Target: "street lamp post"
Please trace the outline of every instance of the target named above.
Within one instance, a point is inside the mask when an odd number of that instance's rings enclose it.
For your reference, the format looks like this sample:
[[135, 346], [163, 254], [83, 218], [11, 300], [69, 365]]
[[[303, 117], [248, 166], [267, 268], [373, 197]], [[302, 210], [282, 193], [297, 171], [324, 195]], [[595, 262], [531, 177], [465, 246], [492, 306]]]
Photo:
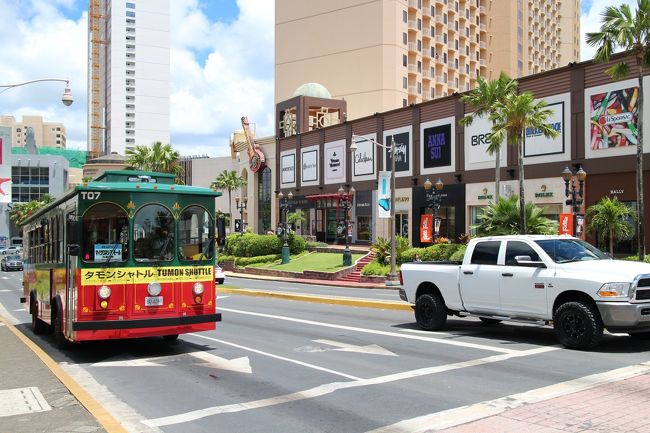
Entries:
[[389, 150], [391, 157], [391, 183], [390, 206], [390, 228], [391, 248], [390, 263], [391, 269], [386, 282], [387, 286], [399, 285], [396, 272], [396, 249], [395, 226], [395, 149], [396, 145], [393, 137], [392, 136], [390, 145], [381, 144], [369, 138], [352, 134], [350, 149], [353, 153], [358, 149], [357, 142], [369, 141], [378, 147]]
[[239, 210], [240, 214], [240, 235], [243, 235], [243, 225], [244, 227], [243, 214], [244, 210], [246, 210], [247, 206], [247, 199], [245, 196], [241, 201], [241, 206], [240, 203], [240, 199], [241, 198], [237, 197], [235, 198], [236, 204], [236, 208]]
[[438, 209], [440, 208], [442, 195], [441, 192], [444, 186], [444, 184], [441, 179], [438, 179], [435, 184], [432, 184], [431, 181], [427, 178], [424, 184], [425, 191], [426, 195], [426, 206], [433, 209], [434, 223], [434, 245], [436, 240], [439, 233], [440, 225], [441, 221], [438, 215]]
[[290, 203], [289, 203], [293, 198], [292, 192], [289, 192], [286, 198], [285, 198], [284, 194], [280, 191], [278, 195], [280, 209], [283, 216], [283, 227], [282, 234], [283, 238], [282, 257], [282, 264], [286, 264], [290, 262], [290, 249], [288, 243], [288, 225], [287, 220]]
[[578, 189], [576, 189], [576, 185], [573, 178], [574, 174], [568, 167], [566, 167], [562, 172], [562, 177], [565, 183], [565, 196], [567, 197], [566, 204], [571, 206], [573, 231], [573, 236], [577, 236], [577, 222], [576, 218], [584, 199], [584, 184], [587, 174], [581, 166], [575, 174], [578, 180]]
[[345, 238], [345, 248], [343, 254], [343, 266], [352, 266], [352, 258], [351, 253], [349, 247], [349, 235], [348, 231], [349, 217], [349, 212], [352, 206], [353, 197], [356, 192], [353, 186], [346, 192], [342, 186], [338, 189], [339, 201], [339, 206], [344, 209], [344, 226], [343, 231]]
[[12, 88], [23, 86], [34, 83], [41, 82], [66, 82], [64, 92], [61, 99], [63, 104], [69, 107], [74, 101], [69, 84], [69, 80], [65, 79], [55, 78], [44, 78], [42, 79], [32, 80], [30, 81], [12, 84], [4, 85], [0, 85], [0, 88], [4, 88], [0, 93], [0, 94]]

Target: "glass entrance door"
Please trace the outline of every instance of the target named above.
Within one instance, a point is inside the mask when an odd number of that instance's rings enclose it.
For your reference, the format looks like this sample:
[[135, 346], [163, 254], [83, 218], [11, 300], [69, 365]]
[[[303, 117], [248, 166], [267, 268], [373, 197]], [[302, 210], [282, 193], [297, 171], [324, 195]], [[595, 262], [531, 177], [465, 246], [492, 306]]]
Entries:
[[338, 227], [337, 214], [336, 209], [326, 209], [326, 243], [337, 243], [337, 225]]

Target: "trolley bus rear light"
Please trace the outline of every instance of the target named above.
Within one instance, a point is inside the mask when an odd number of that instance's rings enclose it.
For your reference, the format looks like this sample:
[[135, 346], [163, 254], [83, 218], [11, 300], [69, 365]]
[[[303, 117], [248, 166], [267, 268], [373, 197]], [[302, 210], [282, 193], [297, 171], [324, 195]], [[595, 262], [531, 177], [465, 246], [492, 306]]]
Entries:
[[100, 299], [104, 300], [108, 299], [111, 295], [111, 290], [109, 286], [103, 285], [98, 290], [98, 295]]
[[160, 295], [162, 288], [159, 282], [153, 282], [148, 284], [147, 289], [148, 294], [153, 297]]
[[204, 287], [202, 283], [198, 282], [195, 282], [193, 286], [193, 291], [195, 295], [202, 295], [204, 291]]
[[202, 303], [202, 297], [200, 295], [196, 295], [198, 296], [195, 296], [194, 300], [196, 304], [198, 304]]
[[108, 306], [108, 302], [106, 300], [102, 300], [100, 303], [100, 307], [103, 309], [106, 309]]

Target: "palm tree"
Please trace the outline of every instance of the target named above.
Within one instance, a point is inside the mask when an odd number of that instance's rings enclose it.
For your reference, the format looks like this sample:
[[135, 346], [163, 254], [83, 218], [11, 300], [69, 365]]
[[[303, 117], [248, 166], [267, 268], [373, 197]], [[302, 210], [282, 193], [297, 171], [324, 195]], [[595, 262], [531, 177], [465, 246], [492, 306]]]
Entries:
[[[508, 75], [502, 72], [497, 80], [489, 81], [479, 75], [477, 82], [477, 87], [470, 92], [461, 96], [461, 100], [472, 107], [475, 111], [459, 121], [460, 126], [470, 126], [476, 118], [492, 115], [497, 101], [502, 101], [508, 95], [517, 92], [517, 81], [508, 77]], [[498, 144], [491, 142], [487, 150], [490, 155], [496, 154], [495, 179], [495, 201], [499, 201], [500, 193], [500, 143]]]
[[644, 94], [643, 79], [643, 69], [650, 67], [650, 0], [637, 0], [637, 10], [634, 14], [627, 4], [607, 7], [602, 14], [600, 31], [587, 34], [586, 40], [589, 45], [598, 47], [594, 57], [596, 62], [609, 62], [615, 48], [619, 47], [633, 56], [634, 60], [633, 65], [625, 61], [613, 65], [605, 71], [614, 79], [622, 79], [628, 76], [632, 67], [636, 67], [636, 74], [638, 81], [638, 114], [636, 122], [637, 136], [637, 164], [636, 168], [637, 184], [637, 204], [638, 218], [637, 222], [638, 234], [638, 253], [640, 260], [644, 261], [645, 255], [644, 211], [643, 178], [643, 131], [642, 127]]
[[619, 202], [617, 196], [612, 199], [608, 197], [604, 197], [597, 203], [587, 209], [586, 216], [590, 221], [586, 229], [592, 232], [597, 232], [599, 240], [604, 241], [607, 236], [609, 243], [609, 251], [612, 257], [614, 253], [614, 239], [629, 239], [633, 234], [633, 229], [628, 220], [635, 218], [635, 212], [631, 207], [623, 203]]
[[[236, 171], [232, 170], [225, 170], [220, 173], [212, 183], [211, 187], [222, 191], [226, 190], [228, 192], [229, 204], [229, 215], [232, 209], [231, 202], [232, 202], [231, 197], [232, 190], [243, 187], [246, 183], [246, 180], [242, 177], [238, 175]], [[231, 217], [229, 221], [234, 221]], [[232, 225], [231, 230], [232, 232]]]
[[558, 137], [559, 133], [547, 121], [553, 111], [545, 107], [548, 105], [543, 101], [536, 102], [532, 93], [524, 92], [520, 94], [508, 93], [503, 99], [496, 102], [490, 117], [493, 126], [489, 136], [493, 146], [499, 147], [505, 138], [508, 143], [516, 147], [517, 151], [519, 183], [519, 199], [520, 225], [523, 235], [527, 233], [524, 190], [524, 176], [523, 153], [524, 135], [527, 128], [534, 128], [548, 138]]
[[517, 197], [513, 196], [490, 203], [478, 217], [478, 223], [472, 227], [478, 236], [506, 235], [517, 234], [523, 232], [533, 234], [552, 234], [557, 233], [557, 222], [542, 216], [543, 209], [535, 206], [533, 203], [529, 202], [525, 204], [526, 221], [527, 225], [525, 232], [521, 227], [520, 211]]
[[183, 173], [183, 168], [179, 163], [180, 153], [174, 150], [170, 144], [163, 144], [158, 141], [153, 144], [151, 148], [139, 145], [132, 149], [126, 151], [127, 160], [126, 161], [132, 168], [145, 171], [150, 171], [166, 173], [170, 173], [176, 175], [176, 183], [182, 183], [180, 177]]

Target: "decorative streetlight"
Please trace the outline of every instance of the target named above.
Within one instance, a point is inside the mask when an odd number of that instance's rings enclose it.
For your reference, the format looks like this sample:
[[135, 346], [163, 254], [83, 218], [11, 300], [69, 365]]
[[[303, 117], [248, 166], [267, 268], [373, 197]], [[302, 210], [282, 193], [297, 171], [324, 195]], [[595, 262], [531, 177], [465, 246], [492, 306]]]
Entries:
[[243, 235], [244, 228], [243, 227], [244, 224], [243, 219], [243, 213], [245, 209], [246, 211], [247, 205], [247, 199], [245, 196], [241, 201], [241, 206], [240, 203], [240, 199], [241, 198], [237, 197], [235, 198], [236, 204], [236, 208], [239, 210], [240, 214], [240, 235]]
[[575, 174], [578, 180], [578, 189], [576, 189], [576, 185], [573, 178], [574, 175], [567, 165], [562, 172], [562, 177], [565, 183], [565, 196], [568, 197], [566, 204], [571, 206], [573, 229], [573, 236], [577, 236], [577, 215], [580, 211], [580, 208], [583, 202], [584, 196], [584, 184], [587, 174], [581, 166]]
[[285, 197], [281, 190], [277, 196], [280, 202], [279, 204], [282, 216], [284, 215], [283, 221], [282, 238], [283, 236], [282, 259], [282, 264], [286, 264], [290, 262], [290, 249], [288, 243], [288, 227], [287, 220], [290, 203], [289, 203], [293, 198], [292, 192], [289, 192], [286, 198]]
[[70, 106], [74, 101], [69, 84], [69, 80], [65, 79], [53, 78], [43, 78], [45, 79], [40, 79], [19, 83], [4, 85], [0, 85], [0, 89], [1, 88], [5, 89], [0, 92], [3, 93], [9, 89], [26, 85], [39, 82], [66, 82], [64, 92], [62, 96], [62, 103], [66, 106]]
[[434, 184], [427, 178], [424, 184], [424, 187], [426, 195], [426, 206], [433, 209], [434, 223], [434, 244], [438, 235], [441, 223], [441, 220], [438, 216], [438, 209], [440, 208], [442, 195], [441, 192], [444, 186], [444, 184], [440, 178]]
[[338, 190], [339, 202], [339, 206], [344, 209], [344, 224], [343, 231], [345, 238], [345, 248], [343, 254], [343, 266], [352, 266], [352, 258], [351, 253], [349, 247], [349, 235], [348, 231], [349, 217], [349, 212], [352, 206], [353, 198], [356, 191], [353, 186], [346, 192], [342, 185]]
[[372, 139], [365, 137], [352, 134], [350, 148], [353, 153], [358, 149], [357, 143], [359, 142], [368, 141], [381, 148], [388, 149], [391, 156], [391, 183], [390, 206], [390, 229], [391, 247], [390, 264], [391, 268], [386, 283], [387, 286], [399, 285], [396, 272], [396, 249], [395, 226], [395, 150], [396, 144], [392, 136], [390, 145], [381, 144]]

